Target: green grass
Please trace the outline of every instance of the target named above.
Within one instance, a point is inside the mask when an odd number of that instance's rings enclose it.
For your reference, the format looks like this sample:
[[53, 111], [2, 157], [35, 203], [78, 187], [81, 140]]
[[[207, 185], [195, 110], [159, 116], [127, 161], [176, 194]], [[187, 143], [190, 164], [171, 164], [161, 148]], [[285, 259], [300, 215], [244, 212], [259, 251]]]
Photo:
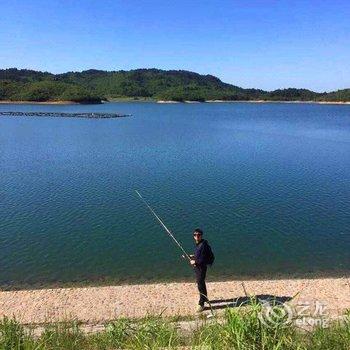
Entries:
[[302, 331], [291, 324], [287, 326], [277, 322], [273, 327], [265, 325], [259, 318], [261, 306], [255, 303], [250, 307], [227, 309], [221, 319], [212, 319], [199, 326], [197, 330], [191, 335], [185, 335], [180, 332], [173, 320], [160, 317], [149, 317], [136, 321], [128, 319], [120, 319], [106, 325], [104, 330], [98, 333], [87, 334], [82, 331], [81, 326], [78, 322], [64, 322], [46, 325], [40, 336], [35, 336], [34, 332], [25, 328], [16, 321], [5, 317], [0, 322], [0, 350], [101, 350], [124, 349], [172, 349], [181, 346], [187, 346], [194, 349], [204, 349], [269, 350], [350, 350], [350, 320], [330, 323], [328, 328], [319, 327], [308, 331]]
[[93, 334], [86, 334], [82, 331], [78, 322], [64, 322], [47, 325], [39, 337], [35, 337], [34, 332], [26, 329], [15, 320], [4, 317], [0, 323], [0, 350], [82, 350], [136, 349], [146, 349], [171, 348], [180, 344], [180, 337], [174, 324], [159, 317], [149, 317], [136, 323], [127, 319], [121, 319], [106, 325], [105, 330], [101, 332]]
[[278, 322], [272, 327], [267, 326], [260, 320], [259, 315], [262, 307], [253, 300], [252, 305], [248, 308], [241, 308], [227, 309], [225, 313], [225, 322], [222, 324], [215, 322], [201, 328], [197, 334], [195, 334], [193, 344], [200, 346], [207, 346], [211, 349], [237, 349], [241, 350], [266, 349], [281, 349], [285, 350], [290, 349], [300, 349], [295, 347], [296, 341], [300, 341], [300, 334], [295, 327], [287, 326], [282, 322]]

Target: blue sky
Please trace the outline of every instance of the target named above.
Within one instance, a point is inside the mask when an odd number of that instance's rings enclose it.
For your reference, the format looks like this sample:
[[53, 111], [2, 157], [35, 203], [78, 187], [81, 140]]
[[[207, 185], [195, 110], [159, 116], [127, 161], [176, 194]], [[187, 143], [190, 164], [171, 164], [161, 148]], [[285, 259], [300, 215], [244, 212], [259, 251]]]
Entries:
[[350, 87], [350, 1], [325, 0], [311, 1], [205, 1], [180, 0], [176, 1], [141, 1], [127, 0], [123, 1], [63, 0], [59, 1], [25, 0], [1, 0], [0, 25], [0, 68], [18, 67], [49, 71], [56, 73], [74, 70], [83, 70], [91, 68], [113, 70], [157, 67], [161, 69], [184, 69], [217, 76], [224, 81], [240, 86], [262, 88], [268, 90], [289, 87], [306, 87], [320, 92]]

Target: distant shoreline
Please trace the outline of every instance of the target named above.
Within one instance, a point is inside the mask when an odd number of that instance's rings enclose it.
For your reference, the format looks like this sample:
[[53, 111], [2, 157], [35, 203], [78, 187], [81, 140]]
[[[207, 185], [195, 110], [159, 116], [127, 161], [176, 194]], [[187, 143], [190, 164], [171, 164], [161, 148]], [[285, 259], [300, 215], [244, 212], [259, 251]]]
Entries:
[[[314, 104], [337, 105], [350, 105], [350, 102], [338, 101], [286, 101], [264, 100], [217, 100], [195, 101], [182, 101], [162, 100], [140, 99], [130, 99], [123, 98], [119, 99], [114, 99], [101, 102], [104, 103], [113, 103], [146, 102], [152, 102], [160, 104], [176, 104], [183, 103], [187, 104], [210, 103], [269, 103], [273, 103], [280, 104], [284, 103], [289, 104]], [[19, 104], [42, 105], [85, 105], [91, 103], [82, 103], [70, 101], [20, 101], [0, 100], [0, 104]]]
[[264, 100], [207, 100], [203, 102], [197, 101], [182, 101], [184, 102], [176, 101], [161, 101], [163, 100], [155, 102], [162, 104], [183, 103], [263, 103], [276, 103], [280, 104], [284, 103], [291, 104], [325, 104], [330, 105], [328, 104], [343, 105], [350, 105], [350, 102], [328, 101], [286, 101]]
[[269, 91], [255, 88], [244, 88], [224, 82], [211, 74], [206, 75], [184, 70], [141, 69], [112, 71], [108, 71], [92, 69], [79, 72], [69, 72], [57, 74], [26, 69], [9, 68], [0, 70], [0, 87], [2, 91], [2, 99], [9, 101], [19, 101], [26, 104], [24, 100], [53, 102], [55, 104], [69, 104], [73, 101], [79, 103], [103, 103], [103, 100], [116, 101], [152, 101], [156, 100], [160, 103], [171, 103], [175, 101], [189, 103], [211, 101], [239, 102], [266, 103], [296, 103], [300, 100], [304, 103], [347, 104], [350, 100], [350, 88], [345, 88], [334, 91], [317, 92], [303, 88], [282, 88]]

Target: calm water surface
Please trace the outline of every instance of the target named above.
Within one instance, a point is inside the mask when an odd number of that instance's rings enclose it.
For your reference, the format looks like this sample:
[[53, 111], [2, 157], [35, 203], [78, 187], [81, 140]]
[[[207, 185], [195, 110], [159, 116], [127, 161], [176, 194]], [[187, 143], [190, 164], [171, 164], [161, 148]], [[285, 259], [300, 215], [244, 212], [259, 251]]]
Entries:
[[0, 110], [81, 111], [98, 111], [131, 113], [134, 117], [106, 120], [52, 118], [0, 117], [0, 286], [34, 285], [81, 281], [134, 281], [179, 280], [191, 278], [193, 273], [180, 257], [179, 252], [136, 196], [133, 189], [138, 189], [150, 202], [188, 250], [193, 250], [192, 229], [198, 226], [203, 228], [216, 254], [216, 263], [210, 271], [211, 279], [288, 274], [320, 273], [325, 274], [350, 273], [350, 106], [294, 104], [181, 104], [165, 105], [150, 103], [117, 103], [93, 106], [54, 106], [0, 105]]

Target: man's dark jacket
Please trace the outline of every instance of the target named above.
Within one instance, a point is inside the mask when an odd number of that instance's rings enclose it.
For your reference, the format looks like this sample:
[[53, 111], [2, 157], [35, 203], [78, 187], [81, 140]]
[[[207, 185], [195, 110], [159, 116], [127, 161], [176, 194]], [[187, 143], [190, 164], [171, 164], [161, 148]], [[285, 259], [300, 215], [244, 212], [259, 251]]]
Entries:
[[205, 240], [201, 240], [201, 242], [196, 245], [195, 252], [195, 260], [196, 266], [201, 267], [207, 266], [209, 257], [209, 249], [210, 249], [207, 241]]

